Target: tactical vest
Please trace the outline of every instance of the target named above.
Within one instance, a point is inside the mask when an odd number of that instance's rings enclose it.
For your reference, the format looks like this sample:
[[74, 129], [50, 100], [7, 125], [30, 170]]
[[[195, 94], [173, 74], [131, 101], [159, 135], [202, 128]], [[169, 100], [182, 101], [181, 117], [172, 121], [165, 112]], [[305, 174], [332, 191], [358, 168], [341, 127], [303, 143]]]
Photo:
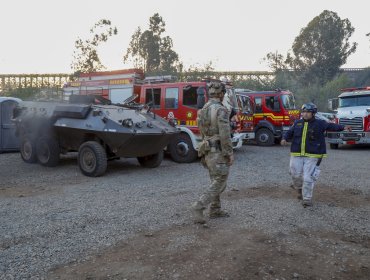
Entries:
[[219, 136], [219, 130], [217, 122], [217, 117], [218, 111], [223, 105], [217, 102], [207, 102], [207, 103], [203, 108], [198, 111], [198, 119], [197, 117], [198, 126], [202, 135], [206, 140], [211, 138], [215, 140], [220, 137]]

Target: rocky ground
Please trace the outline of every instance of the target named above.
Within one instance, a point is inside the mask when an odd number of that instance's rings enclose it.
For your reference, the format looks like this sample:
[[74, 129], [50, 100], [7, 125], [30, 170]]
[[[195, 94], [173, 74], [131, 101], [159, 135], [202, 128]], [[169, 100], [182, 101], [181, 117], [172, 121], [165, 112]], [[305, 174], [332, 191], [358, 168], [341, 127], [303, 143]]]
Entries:
[[338, 150], [329, 150], [329, 157], [323, 161], [321, 176], [315, 190], [313, 208], [303, 208], [289, 187], [290, 179], [288, 173], [289, 147], [261, 147], [247, 144], [235, 153], [236, 160], [231, 170], [229, 185], [222, 198], [224, 207], [232, 216], [228, 218], [210, 220], [205, 227], [192, 224], [189, 206], [202, 192], [209, 182], [206, 171], [198, 162], [180, 165], [166, 159], [160, 167], [155, 169], [144, 169], [133, 159], [110, 162], [105, 176], [98, 178], [85, 177], [79, 172], [75, 155], [65, 156], [58, 167], [47, 168], [34, 164], [23, 163], [18, 153], [0, 154], [0, 279], [370, 279], [370, 179], [369, 164], [370, 146], [344, 147]]

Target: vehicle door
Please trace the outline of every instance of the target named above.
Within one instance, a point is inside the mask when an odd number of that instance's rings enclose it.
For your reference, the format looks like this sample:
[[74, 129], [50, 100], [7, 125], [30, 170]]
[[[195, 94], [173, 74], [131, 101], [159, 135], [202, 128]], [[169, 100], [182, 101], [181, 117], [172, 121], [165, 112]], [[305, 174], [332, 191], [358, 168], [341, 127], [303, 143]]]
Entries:
[[144, 103], [151, 107], [151, 110], [157, 113], [162, 116], [164, 115], [160, 114], [161, 109], [163, 109], [162, 104], [163, 92], [163, 88], [164, 87], [160, 86], [153, 85], [149, 87], [145, 87], [144, 98]]
[[0, 126], [1, 134], [0, 132], [1, 137], [0, 146], [0, 150], [4, 149], [5, 150], [11, 150], [18, 149], [19, 147], [19, 139], [15, 134], [16, 128], [15, 123], [12, 122], [13, 114], [13, 112], [18, 103], [16, 102], [18, 101], [11, 100], [7, 100], [0, 103], [0, 115], [1, 113], [0, 122]]
[[181, 87], [172, 85], [167, 87], [163, 87], [163, 117], [166, 119], [176, 119], [176, 121], [179, 117], [179, 102], [180, 88]]
[[244, 131], [249, 132], [253, 131], [253, 121], [254, 107], [251, 98], [247, 96], [243, 95], [237, 95], [238, 102], [241, 109], [240, 112], [240, 116], [239, 118], [241, 123], [240, 124], [241, 130]]
[[280, 126], [282, 121], [284, 120], [284, 116], [281, 113], [281, 108], [279, 96], [275, 95], [265, 95], [263, 100], [264, 104], [263, 109], [263, 115], [264, 119], [269, 120], [273, 125]]
[[185, 125], [191, 127], [197, 127], [197, 125], [196, 121], [199, 102], [198, 97], [198, 93], [197, 93], [200, 86], [197, 84], [185, 84], [184, 86], [183, 84], [181, 90], [182, 94], [180, 97], [180, 103], [181, 109], [179, 113], [179, 120], [181, 125]]

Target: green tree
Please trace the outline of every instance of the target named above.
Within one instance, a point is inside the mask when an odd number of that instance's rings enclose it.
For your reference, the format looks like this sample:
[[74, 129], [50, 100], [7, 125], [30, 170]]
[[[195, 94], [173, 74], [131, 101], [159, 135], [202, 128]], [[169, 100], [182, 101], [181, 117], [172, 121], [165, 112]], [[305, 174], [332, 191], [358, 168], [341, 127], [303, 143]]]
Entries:
[[220, 78], [214, 76], [215, 72], [214, 73], [214, 69], [215, 71], [212, 60], [202, 65], [199, 64], [191, 65], [186, 69], [182, 69], [184, 70], [180, 73], [180, 77], [179, 77], [181, 81], [198, 81], [205, 78]]
[[173, 43], [172, 39], [168, 36], [165, 36], [167, 37], [162, 38], [161, 42], [160, 55], [160, 70], [163, 72], [175, 73], [180, 72], [183, 70], [183, 64], [179, 61], [179, 57], [177, 53], [172, 49], [173, 47]]
[[263, 61], [267, 63], [268, 66], [272, 71], [277, 72], [282, 70], [286, 70], [288, 66], [287, 66], [284, 55], [281, 54], [276, 51], [275, 53], [273, 52], [268, 53], [263, 59]]
[[366, 68], [364, 70], [360, 72], [354, 77], [353, 86], [357, 87], [366, 86], [370, 86], [370, 67]]
[[176, 73], [182, 71], [182, 64], [180, 63], [178, 54], [173, 49], [173, 40], [168, 36], [163, 36], [165, 29], [165, 23], [162, 17], [156, 12], [149, 20], [149, 29], [142, 31], [139, 26], [132, 36], [129, 45], [123, 58], [123, 60], [126, 64], [129, 61], [133, 62], [134, 66], [142, 69], [147, 73]]
[[296, 37], [292, 47], [292, 53], [288, 53], [285, 63], [300, 73], [300, 80], [306, 85], [318, 82], [321, 85], [330, 80], [338, 73], [340, 66], [346, 63], [347, 59], [356, 49], [357, 43], [350, 43], [349, 40], [355, 30], [348, 19], [342, 19], [334, 12], [326, 10], [310, 21], [306, 27], [301, 30], [300, 34]]
[[283, 88], [281, 89], [291, 88], [294, 83], [296, 83], [295, 78], [295, 76], [293, 72], [289, 70], [289, 66], [286, 61], [286, 57], [276, 51], [277, 52], [271, 52], [266, 55], [263, 59], [263, 61], [267, 63], [268, 67], [275, 73], [275, 77], [273, 81], [272, 80], [271, 88]]
[[117, 28], [112, 26], [111, 26], [111, 20], [101, 19], [89, 30], [92, 35], [90, 39], [82, 40], [84, 39], [78, 38], [75, 42], [75, 50], [73, 56], [73, 60], [71, 64], [71, 67], [74, 73], [85, 73], [98, 71], [104, 69], [105, 67], [101, 62], [98, 53], [98, 48], [100, 44], [105, 42], [112, 36], [117, 34]]

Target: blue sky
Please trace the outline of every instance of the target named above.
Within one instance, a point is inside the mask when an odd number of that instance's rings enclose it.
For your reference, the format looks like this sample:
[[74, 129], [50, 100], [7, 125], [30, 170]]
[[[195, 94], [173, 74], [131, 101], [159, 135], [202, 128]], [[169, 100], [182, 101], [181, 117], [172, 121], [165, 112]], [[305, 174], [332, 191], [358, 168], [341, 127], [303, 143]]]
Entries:
[[370, 67], [370, 41], [366, 34], [370, 32], [370, 19], [368, 13], [370, 9], [370, 1], [316, 0], [307, 1], [291, 0], [273, 0], [257, 1], [237, 0], [221, 1], [199, 0], [175, 1], [163, 0], [151, 1], [147, 0], [135, 1], [92, 0], [88, 1], [20, 0], [0, 0], [1, 13], [0, 20], [1, 41], [0, 46], [0, 73], [71, 73], [70, 65], [74, 48], [74, 42], [78, 37], [87, 38], [90, 27], [101, 18], [110, 19], [120, 32], [98, 50], [103, 63], [109, 70], [132, 67], [132, 65], [123, 65], [122, 58], [131, 36], [137, 27], [147, 28], [149, 17], [157, 12], [165, 19], [167, 34], [173, 38], [175, 49], [186, 66], [197, 64], [203, 65], [212, 60], [217, 70], [268, 70], [267, 66], [261, 59], [270, 51], [277, 51], [285, 54], [292, 45], [294, 39], [310, 20], [326, 9], [334, 11], [342, 18], [348, 18], [356, 29], [351, 41], [359, 42], [357, 52], [350, 57], [345, 67]]

